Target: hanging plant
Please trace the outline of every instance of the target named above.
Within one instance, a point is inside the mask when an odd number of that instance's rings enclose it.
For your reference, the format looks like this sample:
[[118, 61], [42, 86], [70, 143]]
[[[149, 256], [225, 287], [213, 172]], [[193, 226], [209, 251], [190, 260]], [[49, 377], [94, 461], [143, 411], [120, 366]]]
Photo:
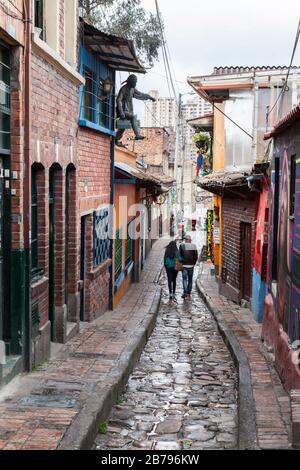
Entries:
[[197, 147], [202, 149], [205, 154], [208, 150], [210, 145], [210, 138], [208, 134], [202, 133], [198, 133], [193, 136], [193, 141]]

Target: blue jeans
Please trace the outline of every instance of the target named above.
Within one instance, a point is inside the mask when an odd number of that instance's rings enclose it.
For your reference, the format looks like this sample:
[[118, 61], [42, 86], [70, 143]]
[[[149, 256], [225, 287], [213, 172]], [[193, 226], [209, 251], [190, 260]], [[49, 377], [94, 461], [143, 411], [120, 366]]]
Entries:
[[191, 294], [193, 285], [193, 281], [194, 267], [190, 268], [186, 268], [184, 267], [182, 272], [183, 286], [184, 294]]

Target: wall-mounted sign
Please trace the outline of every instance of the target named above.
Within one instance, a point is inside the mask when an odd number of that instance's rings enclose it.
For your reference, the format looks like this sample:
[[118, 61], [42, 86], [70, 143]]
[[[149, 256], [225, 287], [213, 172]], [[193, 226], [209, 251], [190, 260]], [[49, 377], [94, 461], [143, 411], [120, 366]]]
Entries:
[[213, 258], [213, 239], [214, 219], [214, 214], [213, 210], [208, 210], [207, 213], [207, 258], [208, 260], [212, 260]]

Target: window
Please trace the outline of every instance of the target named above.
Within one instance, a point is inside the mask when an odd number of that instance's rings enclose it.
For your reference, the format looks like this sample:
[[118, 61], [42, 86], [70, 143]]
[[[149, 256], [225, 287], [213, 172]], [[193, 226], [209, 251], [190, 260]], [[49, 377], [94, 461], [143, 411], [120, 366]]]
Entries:
[[0, 151], [3, 153], [8, 153], [10, 149], [10, 116], [11, 112], [10, 93], [10, 58], [9, 49], [5, 47], [0, 44]]
[[93, 91], [94, 87], [94, 82], [93, 73], [86, 66], [84, 69], [84, 75], [86, 82], [84, 90], [84, 118], [92, 122], [94, 121], [94, 112], [93, 101], [94, 95]]
[[38, 253], [38, 228], [39, 222], [38, 217], [39, 219], [38, 210], [38, 186], [37, 182], [38, 178], [38, 170], [34, 167], [32, 167], [31, 176], [31, 269], [32, 279], [40, 275], [42, 271], [39, 266]]
[[34, 24], [35, 28], [39, 28], [41, 31], [41, 38], [45, 39], [44, 38], [44, 1], [42, 0], [35, 0], [34, 5]]
[[296, 179], [296, 155], [293, 155], [291, 158], [290, 178], [290, 216], [294, 218], [295, 210], [295, 199]]
[[129, 228], [130, 224], [128, 224], [127, 229], [127, 233], [126, 248], [125, 261], [125, 265], [127, 266], [132, 262], [133, 258], [133, 242], [129, 234]]
[[122, 273], [122, 246], [121, 231], [120, 229], [116, 232], [115, 247], [115, 280], [116, 282]]
[[82, 48], [81, 55], [81, 69], [86, 81], [85, 87], [83, 89], [83, 100], [81, 118], [85, 120], [110, 130], [114, 130], [114, 95], [112, 94], [108, 96], [104, 94], [104, 83], [107, 78], [114, 84], [114, 72], [111, 70], [104, 64], [97, 60], [93, 54]]
[[108, 208], [97, 211], [94, 214], [94, 257], [93, 264], [95, 268], [100, 265], [109, 259], [110, 251], [109, 228], [109, 212]]

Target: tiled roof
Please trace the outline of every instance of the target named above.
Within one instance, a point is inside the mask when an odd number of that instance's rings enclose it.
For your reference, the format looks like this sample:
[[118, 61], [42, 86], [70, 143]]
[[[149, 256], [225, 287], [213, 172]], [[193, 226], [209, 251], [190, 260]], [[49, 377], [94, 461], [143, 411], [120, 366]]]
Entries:
[[[288, 69], [288, 66], [271, 66], [268, 65], [264, 66], [226, 66], [214, 67], [213, 75], [219, 75], [243, 73], [258, 71], [277, 71], [284, 70]], [[300, 67], [294, 66], [293, 65], [292, 69], [296, 69]]]
[[300, 120], [300, 103], [295, 107], [280, 120], [275, 126], [271, 132], [265, 134], [264, 139], [267, 140], [281, 133], [288, 127], [295, 122], [295, 121]]

